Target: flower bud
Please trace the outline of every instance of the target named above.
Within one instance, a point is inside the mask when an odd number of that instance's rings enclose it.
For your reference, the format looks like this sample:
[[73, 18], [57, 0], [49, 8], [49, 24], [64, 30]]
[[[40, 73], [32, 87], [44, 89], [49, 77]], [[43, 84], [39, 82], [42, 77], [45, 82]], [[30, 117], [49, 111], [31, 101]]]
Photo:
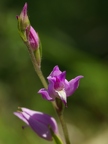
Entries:
[[28, 19], [27, 10], [27, 4], [26, 2], [19, 16], [17, 16], [18, 22], [18, 27], [19, 31], [24, 32], [25, 32], [26, 28], [30, 26], [29, 17]]
[[35, 50], [38, 48], [39, 48], [39, 38], [37, 33], [31, 25], [30, 28], [28, 27], [27, 26], [26, 33], [28, 41], [29, 44], [32, 49]]

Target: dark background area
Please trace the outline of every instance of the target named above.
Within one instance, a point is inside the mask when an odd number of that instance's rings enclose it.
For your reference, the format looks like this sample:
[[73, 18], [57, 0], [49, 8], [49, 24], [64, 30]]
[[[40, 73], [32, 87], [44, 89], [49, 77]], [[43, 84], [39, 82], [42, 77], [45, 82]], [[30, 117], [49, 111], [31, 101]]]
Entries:
[[[39, 34], [43, 47], [42, 70], [46, 78], [47, 77], [55, 65], [58, 65], [62, 71], [67, 70], [67, 79], [69, 80], [78, 75], [83, 75], [85, 79], [81, 79], [79, 88], [72, 96], [68, 98], [68, 108], [66, 108], [64, 113], [69, 129], [70, 138], [72, 144], [108, 144], [108, 2], [105, 0], [93, 0], [89, 1], [83, 0], [82, 1], [78, 0], [57, 0], [53, 1], [47, 0], [44, 1], [40, 0], [28, 0], [28, 13], [31, 24]], [[47, 113], [55, 117], [58, 123], [59, 122], [50, 102], [43, 100], [41, 96], [36, 92], [43, 87], [34, 71], [27, 49], [20, 38], [18, 33], [16, 15], [19, 15], [25, 2], [26, 1], [0, 0], [0, 144], [15, 144], [19, 143], [21, 144], [42, 143], [47, 144], [48, 142], [40, 138], [29, 128], [22, 130], [21, 127], [24, 123], [18, 119], [12, 113], [16, 111], [18, 106], [26, 107], [28, 108]], [[60, 135], [62, 135], [61, 130], [60, 131]]]

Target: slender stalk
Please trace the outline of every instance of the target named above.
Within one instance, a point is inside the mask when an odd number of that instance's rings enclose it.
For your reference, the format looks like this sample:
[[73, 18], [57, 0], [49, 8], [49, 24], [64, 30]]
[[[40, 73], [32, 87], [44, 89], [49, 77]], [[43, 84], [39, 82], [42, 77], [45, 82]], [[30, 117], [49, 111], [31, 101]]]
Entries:
[[65, 138], [66, 144], [70, 144], [69, 135], [66, 123], [63, 115], [64, 109], [65, 108], [64, 104], [60, 99], [56, 98], [55, 100], [57, 105], [57, 107], [56, 111], [60, 121], [62, 127], [63, 133]]
[[40, 79], [40, 80], [45, 88], [47, 88], [47, 86], [48, 86], [46, 81], [43, 75], [41, 70], [36, 61], [33, 50], [32, 51], [32, 47], [31, 49], [28, 43], [26, 43], [26, 44], [28, 48], [28, 49], [31, 59], [32, 62], [35, 70], [37, 74]]
[[[48, 85], [44, 76], [43, 75], [41, 70], [37, 63], [33, 52], [28, 43], [26, 41], [26, 45], [28, 48], [29, 53], [33, 64], [35, 70], [38, 76], [44, 87], [45, 88], [49, 87], [48, 86]], [[63, 112], [59, 112], [56, 104], [55, 101], [52, 101], [52, 104], [55, 110], [56, 111], [60, 121], [64, 135], [66, 143], [66, 144], [70, 144], [68, 131], [67, 128], [63, 115]]]
[[63, 116], [63, 114], [59, 115], [58, 116], [60, 121], [63, 131], [66, 143], [66, 144], [70, 144], [69, 135], [67, 127], [65, 120]]

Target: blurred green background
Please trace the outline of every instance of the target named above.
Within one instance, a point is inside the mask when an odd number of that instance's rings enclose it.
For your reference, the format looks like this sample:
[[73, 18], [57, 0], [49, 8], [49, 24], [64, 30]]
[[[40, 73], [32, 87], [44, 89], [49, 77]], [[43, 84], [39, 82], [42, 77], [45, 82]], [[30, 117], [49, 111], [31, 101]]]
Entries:
[[[65, 109], [65, 118], [68, 125], [70, 138], [72, 144], [108, 144], [108, 2], [105, 0], [93, 0], [89, 1], [83, 0], [57, 0], [53, 1], [47, 0], [28, 0], [28, 14], [32, 25], [39, 34], [43, 47], [42, 69], [45, 77], [47, 77], [55, 65], [58, 65], [62, 71], [67, 70], [67, 79], [69, 80], [78, 75], [84, 75], [84, 79], [81, 79], [79, 88], [72, 96], [68, 98], [68, 108]], [[59, 122], [50, 102], [43, 100], [41, 96], [36, 92], [43, 87], [34, 71], [27, 49], [18, 34], [16, 15], [19, 15], [25, 2], [24, 0], [20, 1], [8, 0], [0, 0], [0, 144], [46, 144], [50, 143], [40, 138], [29, 128], [22, 130], [21, 127], [24, 123], [14, 116], [12, 112], [16, 111], [18, 106], [26, 107], [28, 108], [47, 113], [55, 117], [59, 124]], [[60, 134], [62, 137], [62, 133], [60, 129]]]

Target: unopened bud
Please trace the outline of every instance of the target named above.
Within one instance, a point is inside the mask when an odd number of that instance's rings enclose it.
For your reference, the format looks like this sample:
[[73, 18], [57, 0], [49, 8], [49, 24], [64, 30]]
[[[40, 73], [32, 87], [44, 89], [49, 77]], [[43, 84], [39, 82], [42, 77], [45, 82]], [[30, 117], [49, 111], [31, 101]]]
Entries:
[[17, 16], [18, 22], [18, 27], [20, 31], [25, 31], [28, 26], [30, 26], [29, 17], [28, 19], [27, 10], [27, 4], [26, 2], [19, 16]]
[[39, 48], [39, 38], [37, 33], [31, 25], [29, 29], [29, 27], [27, 27], [26, 32], [28, 42], [30, 46], [33, 50], [37, 50], [35, 49]]

